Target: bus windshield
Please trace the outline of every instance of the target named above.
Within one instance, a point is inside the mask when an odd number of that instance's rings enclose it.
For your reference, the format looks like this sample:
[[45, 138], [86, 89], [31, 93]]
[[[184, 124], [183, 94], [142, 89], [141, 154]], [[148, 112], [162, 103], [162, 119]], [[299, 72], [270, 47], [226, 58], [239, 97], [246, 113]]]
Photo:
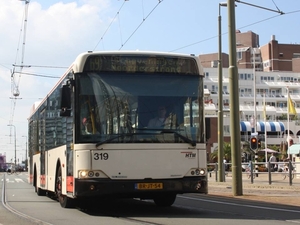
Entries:
[[158, 74], [136, 73], [131, 74], [104, 72], [86, 72], [75, 75], [79, 77], [76, 80], [77, 95], [75, 96], [76, 106], [75, 112], [76, 128], [76, 143], [82, 143], [93, 142], [100, 146], [103, 143], [187, 143], [204, 142], [204, 134], [202, 116], [198, 114], [203, 111], [203, 96], [202, 81], [202, 77], [198, 75], [182, 75], [166, 73], [167, 74]]

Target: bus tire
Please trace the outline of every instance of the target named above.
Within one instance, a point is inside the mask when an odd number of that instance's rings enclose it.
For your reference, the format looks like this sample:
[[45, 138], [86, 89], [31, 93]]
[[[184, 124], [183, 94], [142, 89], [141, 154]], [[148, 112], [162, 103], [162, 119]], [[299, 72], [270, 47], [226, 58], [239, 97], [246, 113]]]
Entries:
[[167, 193], [167, 194], [158, 195], [153, 198], [153, 200], [157, 206], [163, 207], [167, 207], [172, 206], [176, 199], [176, 194], [171, 193]]
[[46, 195], [46, 191], [40, 188], [36, 187], [34, 188], [36, 188], [36, 192], [38, 196], [45, 196]]
[[59, 165], [57, 172], [55, 186], [55, 192], [58, 200], [61, 206], [61, 207], [66, 208], [70, 208], [74, 207], [74, 203], [73, 199], [70, 198], [65, 195], [62, 194], [62, 175], [61, 168]]

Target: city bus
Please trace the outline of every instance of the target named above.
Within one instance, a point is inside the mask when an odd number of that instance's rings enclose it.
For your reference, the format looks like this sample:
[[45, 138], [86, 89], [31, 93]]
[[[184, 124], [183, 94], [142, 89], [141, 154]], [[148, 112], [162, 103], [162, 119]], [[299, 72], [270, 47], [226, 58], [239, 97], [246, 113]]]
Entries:
[[[152, 200], [158, 206], [172, 206], [178, 194], [193, 193], [208, 194], [207, 175], [206, 144], [205, 130], [203, 72], [198, 57], [186, 54], [140, 51], [103, 51], [81, 53], [58, 82], [41, 102], [33, 106], [28, 120], [29, 176], [37, 195], [48, 195], [56, 199], [62, 207], [69, 208], [85, 200], [107, 198], [130, 198]], [[149, 121], [154, 118], [160, 119], [160, 126], [149, 125]], [[160, 110], [164, 111], [165, 119], [157, 118]]]

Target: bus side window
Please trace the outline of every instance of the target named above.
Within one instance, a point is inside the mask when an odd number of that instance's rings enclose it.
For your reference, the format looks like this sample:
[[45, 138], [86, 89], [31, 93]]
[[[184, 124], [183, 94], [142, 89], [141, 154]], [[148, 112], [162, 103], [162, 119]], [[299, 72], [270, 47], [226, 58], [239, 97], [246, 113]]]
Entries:
[[63, 85], [61, 91], [61, 107], [60, 116], [65, 117], [69, 117], [71, 114], [71, 90], [69, 85]]

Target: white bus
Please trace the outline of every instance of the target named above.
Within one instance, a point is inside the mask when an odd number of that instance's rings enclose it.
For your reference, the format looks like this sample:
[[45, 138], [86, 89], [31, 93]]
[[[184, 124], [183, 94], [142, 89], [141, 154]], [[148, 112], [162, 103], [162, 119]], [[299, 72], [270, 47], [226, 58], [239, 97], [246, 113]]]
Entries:
[[[34, 108], [28, 120], [29, 124], [29, 162], [30, 180], [38, 195], [52, 195], [66, 208], [87, 199], [102, 197], [152, 199], [157, 206], [170, 206], [174, 203], [177, 194], [192, 193], [200, 193], [207, 194], [207, 169], [205, 135], [203, 74], [198, 57], [191, 55], [155, 52], [127, 51], [117, 51], [113, 52], [87, 52], [79, 55], [57, 84], [38, 106]], [[156, 118], [158, 111], [163, 111], [165, 118]]]

